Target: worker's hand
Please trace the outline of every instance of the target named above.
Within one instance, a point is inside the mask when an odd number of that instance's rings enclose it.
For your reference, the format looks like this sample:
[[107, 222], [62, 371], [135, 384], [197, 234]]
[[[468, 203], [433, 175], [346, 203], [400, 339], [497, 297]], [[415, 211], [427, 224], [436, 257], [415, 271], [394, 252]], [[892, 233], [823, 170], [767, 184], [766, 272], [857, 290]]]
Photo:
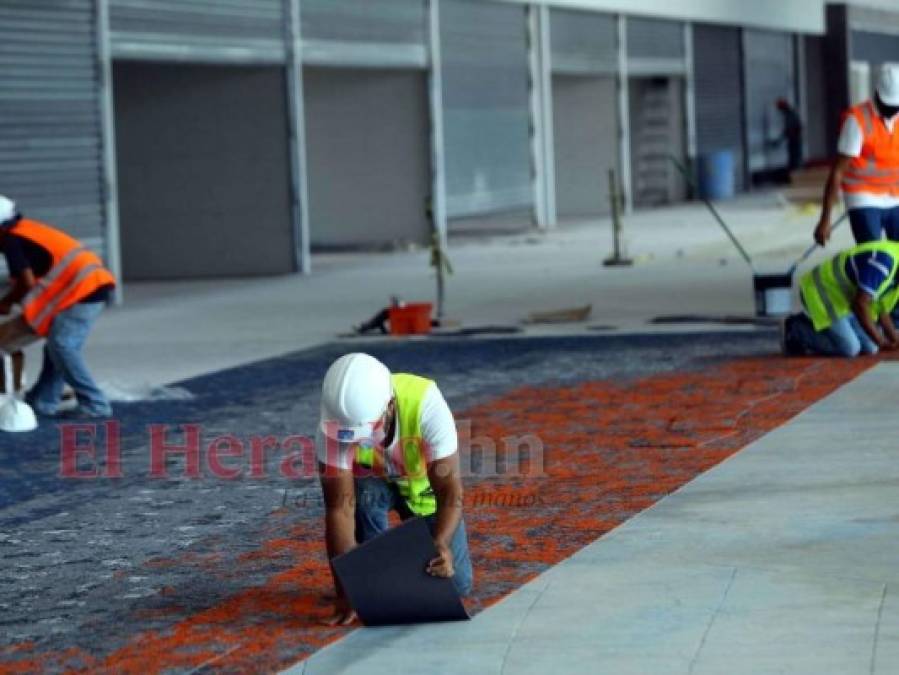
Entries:
[[880, 345], [880, 351], [890, 352], [894, 351], [899, 350], [899, 342], [895, 341], [885, 341], [881, 347]]
[[430, 561], [426, 569], [427, 573], [433, 576], [448, 578], [454, 576], [454, 560], [451, 550], [446, 545], [437, 543], [436, 546], [438, 556]]
[[831, 235], [831, 228], [830, 217], [822, 216], [814, 232], [814, 239], [822, 247], [826, 245]]
[[346, 626], [356, 621], [357, 617], [356, 613], [349, 604], [346, 599], [338, 596], [333, 613], [319, 622], [323, 625], [332, 627], [339, 626]]

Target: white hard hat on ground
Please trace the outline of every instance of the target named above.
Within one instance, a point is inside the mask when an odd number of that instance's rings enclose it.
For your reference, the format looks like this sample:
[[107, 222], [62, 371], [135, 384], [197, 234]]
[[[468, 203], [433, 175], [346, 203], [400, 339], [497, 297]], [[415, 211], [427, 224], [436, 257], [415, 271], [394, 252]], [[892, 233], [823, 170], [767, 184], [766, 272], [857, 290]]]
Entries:
[[0, 431], [7, 432], [27, 432], [36, 429], [38, 425], [35, 414], [31, 406], [17, 398], [13, 374], [13, 363], [11, 358], [8, 354], [0, 352], [3, 362], [5, 395], [0, 396]]
[[899, 63], [884, 63], [880, 68], [876, 90], [882, 102], [889, 106], [899, 106]]
[[20, 400], [13, 394], [5, 395], [5, 400], [0, 406], [0, 431], [5, 432], [26, 432], [34, 430], [39, 426], [33, 409], [26, 403]]
[[0, 194], [0, 224], [12, 219], [17, 214], [17, 208], [15, 202]]
[[327, 371], [322, 388], [320, 429], [327, 437], [342, 442], [354, 442], [370, 439], [374, 436], [374, 426], [384, 414], [393, 395], [393, 389], [390, 370], [374, 357], [363, 353], [350, 353], [336, 360]]

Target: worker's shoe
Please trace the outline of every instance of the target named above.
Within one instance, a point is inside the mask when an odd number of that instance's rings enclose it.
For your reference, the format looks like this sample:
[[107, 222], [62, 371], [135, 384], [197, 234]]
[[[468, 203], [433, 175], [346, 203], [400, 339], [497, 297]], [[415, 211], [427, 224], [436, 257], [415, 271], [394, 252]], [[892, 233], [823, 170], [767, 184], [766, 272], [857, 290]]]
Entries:
[[782, 353], [786, 356], [802, 356], [808, 353], [803, 342], [798, 334], [796, 330], [796, 323], [806, 318], [801, 315], [792, 315], [785, 318], [780, 325], [780, 340]]

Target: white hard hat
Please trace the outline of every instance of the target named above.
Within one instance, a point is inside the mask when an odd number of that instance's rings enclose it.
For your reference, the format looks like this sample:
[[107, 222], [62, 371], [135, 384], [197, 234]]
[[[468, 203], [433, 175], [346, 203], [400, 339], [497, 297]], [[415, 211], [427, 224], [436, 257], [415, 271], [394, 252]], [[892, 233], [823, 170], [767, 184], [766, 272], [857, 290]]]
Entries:
[[17, 214], [17, 208], [15, 202], [0, 194], [0, 224], [12, 219]]
[[381, 418], [393, 396], [393, 389], [390, 370], [374, 357], [363, 353], [351, 353], [341, 357], [332, 364], [325, 375], [322, 389], [320, 429], [328, 437], [341, 442], [355, 442], [372, 438], [374, 434], [374, 425]]
[[15, 395], [7, 395], [5, 400], [0, 406], [0, 431], [7, 432], [27, 432], [36, 429], [38, 425], [35, 414], [30, 405], [16, 398]]
[[899, 106], [899, 63], [884, 63], [880, 68], [876, 90], [882, 102], [889, 106]]

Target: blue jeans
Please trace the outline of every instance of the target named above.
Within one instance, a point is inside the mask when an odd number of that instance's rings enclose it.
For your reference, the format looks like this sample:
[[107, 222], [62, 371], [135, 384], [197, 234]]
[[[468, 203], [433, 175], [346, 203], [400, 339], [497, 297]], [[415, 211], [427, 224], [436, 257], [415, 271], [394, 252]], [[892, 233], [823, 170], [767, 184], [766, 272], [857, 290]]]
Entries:
[[[382, 478], [376, 477], [355, 478], [355, 494], [356, 498], [355, 517], [357, 542], [362, 543], [387, 530], [389, 511], [396, 510], [404, 521], [414, 516], [399, 493], [395, 485]], [[460, 522], [449, 544], [453, 557], [454, 575], [451, 579], [460, 595], [465, 596], [471, 592], [473, 581], [473, 572], [464, 521]], [[433, 536], [436, 524], [436, 514], [424, 517]]]
[[804, 315], [798, 315], [795, 321], [791, 321], [791, 330], [794, 337], [798, 339], [807, 350], [813, 353], [831, 356], [854, 357], [861, 353], [874, 354], [878, 353], [878, 348], [864, 330], [853, 313], [838, 320], [825, 330], [815, 331], [810, 319]]
[[91, 377], [81, 352], [83, 346], [93, 325], [105, 307], [105, 302], [75, 304], [54, 317], [44, 347], [42, 368], [36, 383], [28, 395], [28, 401], [39, 414], [54, 415], [60, 402], [64, 384], [68, 384], [73, 388], [81, 410], [89, 414], [101, 416], [110, 416], [112, 411], [109, 401]]
[[885, 209], [877, 208], [858, 208], [849, 210], [849, 220], [853, 235], [857, 244], [880, 240], [885, 232], [886, 238], [892, 241], [899, 241], [899, 207]]

